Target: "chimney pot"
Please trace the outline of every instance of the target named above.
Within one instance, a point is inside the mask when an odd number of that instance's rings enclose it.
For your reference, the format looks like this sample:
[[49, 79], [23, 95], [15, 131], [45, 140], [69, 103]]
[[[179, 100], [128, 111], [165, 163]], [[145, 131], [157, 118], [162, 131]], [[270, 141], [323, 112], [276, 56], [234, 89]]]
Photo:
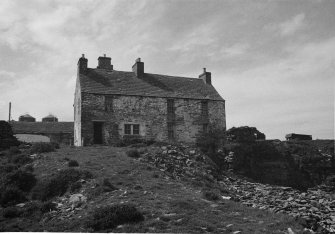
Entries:
[[141, 58], [137, 58], [136, 61], [137, 62], [141, 62]]
[[85, 58], [85, 54], [82, 54], [82, 58]]
[[104, 54], [104, 57], [106, 57], [106, 54]]
[[206, 68], [203, 68], [203, 72], [206, 73]]

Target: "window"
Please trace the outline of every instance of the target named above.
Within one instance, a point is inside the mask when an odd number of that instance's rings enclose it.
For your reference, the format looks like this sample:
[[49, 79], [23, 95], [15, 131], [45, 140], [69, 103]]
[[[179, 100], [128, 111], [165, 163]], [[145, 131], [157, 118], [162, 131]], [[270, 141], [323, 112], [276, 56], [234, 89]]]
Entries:
[[206, 133], [208, 132], [208, 124], [203, 124], [203, 132]]
[[208, 117], [208, 101], [202, 101], [201, 104], [201, 116], [204, 117]]
[[168, 121], [174, 121], [175, 119], [175, 115], [174, 100], [172, 99], [168, 99], [167, 102], [167, 111], [168, 117], [167, 115]]
[[133, 126], [133, 135], [139, 135], [139, 124], [135, 124], [131, 126]]
[[113, 112], [113, 97], [109, 96], [105, 96], [105, 111]]
[[168, 131], [168, 138], [170, 139], [174, 139], [174, 124], [172, 123], [167, 123]]
[[126, 135], [130, 135], [131, 133], [131, 124], [125, 124], [124, 127], [124, 134]]
[[168, 114], [174, 114], [174, 100], [172, 99], [168, 99], [167, 102], [167, 110]]
[[139, 124], [125, 124], [124, 127], [124, 134], [127, 135], [139, 135], [140, 131], [140, 127]]

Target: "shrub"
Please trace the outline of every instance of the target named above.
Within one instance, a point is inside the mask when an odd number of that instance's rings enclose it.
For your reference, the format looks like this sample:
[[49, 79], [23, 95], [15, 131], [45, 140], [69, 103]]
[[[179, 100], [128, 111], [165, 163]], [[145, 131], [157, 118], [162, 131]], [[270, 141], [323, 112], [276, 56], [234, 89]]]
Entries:
[[130, 150], [126, 152], [127, 156], [130, 157], [135, 158], [139, 158], [140, 156], [140, 152], [139, 154], [138, 150]]
[[7, 187], [2, 189], [1, 195], [0, 204], [5, 207], [13, 205], [27, 201], [27, 199], [22, 191], [16, 187], [12, 186], [11, 187]]
[[11, 163], [8, 163], [0, 165], [0, 173], [2, 174], [6, 174], [18, 169], [18, 165], [16, 165]]
[[203, 152], [211, 154], [215, 153], [220, 145], [222, 145], [225, 137], [225, 133], [224, 130], [219, 129], [211, 128], [208, 132], [202, 133], [199, 138], [197, 138], [196, 144]]
[[29, 172], [20, 169], [11, 172], [6, 175], [5, 181], [5, 185], [8, 185], [6, 186], [12, 185], [17, 187], [21, 190], [27, 192], [28, 192], [35, 186], [37, 179], [36, 181], [35, 175]]
[[203, 195], [205, 199], [212, 201], [216, 201], [221, 199], [221, 197], [218, 191], [214, 190], [210, 190], [206, 191], [203, 191]]
[[55, 151], [55, 145], [53, 143], [43, 142], [37, 142], [39, 143], [34, 143], [31, 148], [30, 151], [31, 154], [38, 153], [45, 153]]
[[28, 155], [24, 154], [18, 154], [20, 155], [15, 155], [9, 156], [8, 160], [11, 164], [12, 163], [19, 165], [24, 165], [32, 162], [33, 161]]
[[39, 181], [32, 191], [32, 198], [44, 201], [56, 196], [61, 196], [66, 192], [69, 187], [80, 179], [86, 179], [91, 178], [93, 177], [91, 173], [87, 171], [83, 171], [70, 168], [68, 169], [61, 170], [54, 175], [51, 176], [41, 181]]
[[68, 166], [71, 167], [78, 167], [79, 165], [79, 163], [75, 160], [71, 160], [68, 162]]
[[112, 229], [119, 225], [126, 223], [133, 223], [143, 221], [144, 217], [134, 206], [126, 204], [120, 204], [118, 205], [113, 205], [95, 209], [90, 220], [87, 221], [87, 226], [95, 231], [100, 231], [105, 230]]
[[50, 142], [50, 143], [54, 148], [55, 149], [59, 149], [60, 147], [59, 143], [55, 142]]
[[3, 214], [2, 212], [4, 218], [14, 218], [20, 216], [21, 213], [18, 208], [14, 207], [7, 207], [3, 210]]
[[76, 182], [75, 182], [71, 184], [70, 185], [70, 192], [72, 193], [77, 192], [82, 188], [82, 184], [78, 181]]
[[43, 203], [42, 204], [40, 208], [40, 210], [42, 213], [46, 213], [49, 212], [53, 210], [56, 210], [56, 203], [55, 203], [48, 201]]
[[11, 146], [8, 151], [9, 156], [10, 155], [13, 155], [21, 153], [21, 152], [17, 146]]
[[3, 149], [7, 149], [11, 147], [12, 146], [17, 146], [20, 144], [16, 137], [13, 136], [13, 132], [11, 126], [8, 122], [1, 120], [0, 123], [0, 150]]

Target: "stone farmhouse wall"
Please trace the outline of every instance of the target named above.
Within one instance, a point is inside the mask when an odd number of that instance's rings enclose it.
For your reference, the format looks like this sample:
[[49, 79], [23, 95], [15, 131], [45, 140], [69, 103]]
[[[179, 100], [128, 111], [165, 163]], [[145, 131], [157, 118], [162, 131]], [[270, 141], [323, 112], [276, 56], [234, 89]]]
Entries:
[[[201, 116], [201, 100], [189, 99], [174, 99], [174, 107], [175, 113], [173, 119], [168, 119], [167, 98], [132, 96], [108, 95], [109, 106], [106, 110], [106, 96], [101, 94], [82, 93], [75, 98], [75, 111], [81, 112], [81, 116], [77, 115], [75, 126], [75, 137], [82, 137], [83, 141], [83, 145], [88, 145], [93, 144], [93, 122], [103, 122], [103, 144], [109, 144], [114, 143], [125, 137], [124, 130], [125, 124], [139, 124], [139, 133], [138, 137], [145, 139], [153, 139], [157, 141], [169, 141], [168, 132], [168, 121], [173, 123], [174, 129], [174, 141], [194, 143], [198, 135], [202, 132], [204, 124], [211, 125], [215, 125], [217, 128], [226, 129], [225, 112], [225, 105], [224, 101], [218, 101], [208, 100], [208, 117]], [[81, 145], [78, 138], [75, 142], [76, 145]]]

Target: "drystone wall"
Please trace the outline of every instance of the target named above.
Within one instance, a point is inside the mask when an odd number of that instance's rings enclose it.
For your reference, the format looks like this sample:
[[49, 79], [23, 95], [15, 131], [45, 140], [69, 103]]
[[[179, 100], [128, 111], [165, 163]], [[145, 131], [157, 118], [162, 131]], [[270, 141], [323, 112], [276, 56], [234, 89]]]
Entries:
[[[84, 144], [88, 145], [93, 143], [93, 126], [94, 122], [103, 122], [103, 144], [112, 144], [125, 137], [124, 124], [139, 124], [140, 131], [138, 137], [145, 139], [152, 139], [158, 141], [169, 141], [167, 125], [168, 120], [167, 115], [167, 98], [162, 98], [131, 96], [109, 96], [108, 100], [113, 100], [106, 108], [104, 95], [96, 94], [82, 93], [81, 112], [81, 135], [84, 139]], [[174, 126], [174, 140], [178, 142], [194, 142], [203, 129], [203, 124], [209, 124], [214, 125], [218, 128], [225, 129], [225, 103], [222, 101], [208, 101], [208, 118], [201, 117], [201, 100], [185, 99], [174, 99], [174, 106], [175, 114], [172, 122]]]

